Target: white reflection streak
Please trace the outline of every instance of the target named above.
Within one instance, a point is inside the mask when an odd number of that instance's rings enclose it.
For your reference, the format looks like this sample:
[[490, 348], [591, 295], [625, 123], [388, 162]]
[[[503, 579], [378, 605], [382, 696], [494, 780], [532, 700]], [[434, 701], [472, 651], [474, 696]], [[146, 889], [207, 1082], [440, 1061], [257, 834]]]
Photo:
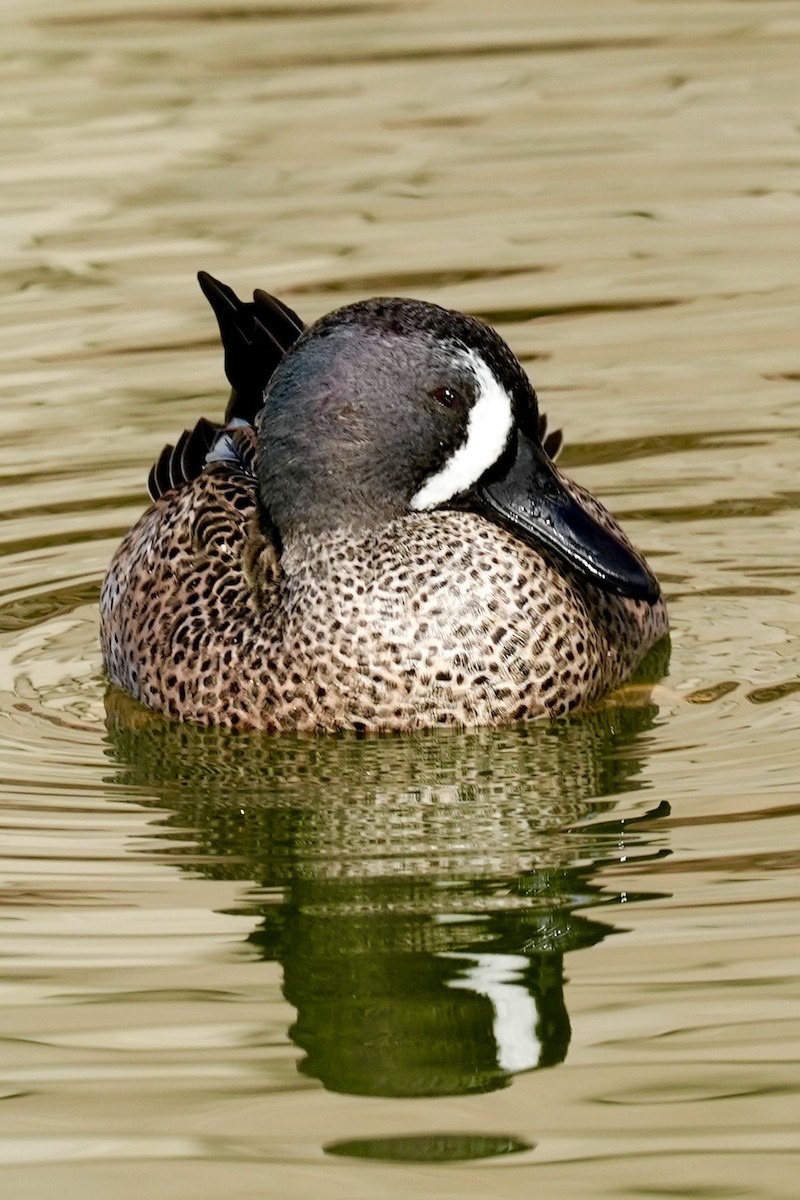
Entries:
[[447, 982], [449, 987], [472, 991], [487, 998], [491, 1002], [494, 1012], [493, 1033], [497, 1049], [497, 1063], [503, 1070], [514, 1073], [536, 1067], [540, 1061], [541, 1044], [535, 1033], [538, 1016], [536, 1004], [525, 986], [514, 981], [529, 963], [524, 956], [501, 954], [467, 954], [460, 952], [441, 952], [437, 957], [471, 961], [473, 965], [465, 966], [460, 977]]

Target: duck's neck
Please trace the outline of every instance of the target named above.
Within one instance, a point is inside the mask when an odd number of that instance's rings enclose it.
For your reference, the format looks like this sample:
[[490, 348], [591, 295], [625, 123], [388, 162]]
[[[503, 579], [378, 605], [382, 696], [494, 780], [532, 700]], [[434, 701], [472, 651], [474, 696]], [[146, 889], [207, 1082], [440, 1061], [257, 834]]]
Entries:
[[374, 522], [370, 521], [341, 524], [323, 531], [307, 525], [290, 530], [282, 535], [281, 563], [284, 574], [289, 577], [302, 577], [313, 574], [320, 578], [339, 574], [345, 563], [363, 562], [369, 559], [377, 543], [383, 540], [392, 526], [392, 522]]

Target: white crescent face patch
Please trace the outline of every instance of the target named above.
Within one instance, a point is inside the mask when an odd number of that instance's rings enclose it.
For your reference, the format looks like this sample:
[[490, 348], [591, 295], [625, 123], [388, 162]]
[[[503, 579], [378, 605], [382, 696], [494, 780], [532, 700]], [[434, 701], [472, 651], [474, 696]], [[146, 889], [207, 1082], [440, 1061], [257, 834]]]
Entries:
[[511, 398], [482, 358], [470, 350], [462, 353], [477, 382], [477, 398], [469, 413], [465, 439], [438, 472], [428, 478], [411, 499], [410, 506], [415, 512], [431, 509], [468, 489], [496, 462], [508, 444], [514, 423]]

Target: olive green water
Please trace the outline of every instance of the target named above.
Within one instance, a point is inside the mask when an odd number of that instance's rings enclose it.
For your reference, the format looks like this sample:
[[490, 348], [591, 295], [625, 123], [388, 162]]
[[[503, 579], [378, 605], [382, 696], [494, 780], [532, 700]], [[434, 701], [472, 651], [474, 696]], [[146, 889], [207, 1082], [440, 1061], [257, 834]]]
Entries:
[[[430, 0], [170, 5], [142, 0], [36, 0], [3, 7], [0, 354], [3, 444], [0, 609], [0, 1182], [12, 1200], [388, 1198], [787, 1197], [798, 1196], [800, 1011], [800, 532], [800, 13], [790, 0], [564, 0], [559, 4]], [[488, 316], [526, 362], [552, 420], [567, 430], [566, 466], [618, 511], [661, 575], [672, 606], [672, 659], [647, 665], [662, 681], [565, 724], [400, 739], [234, 739], [161, 725], [104, 687], [97, 646], [98, 585], [115, 543], [143, 508], [145, 475], [160, 446], [200, 415], [218, 415], [225, 395], [213, 320], [192, 279], [202, 266], [245, 292], [259, 285], [281, 294], [307, 318], [367, 293], [411, 293]]]

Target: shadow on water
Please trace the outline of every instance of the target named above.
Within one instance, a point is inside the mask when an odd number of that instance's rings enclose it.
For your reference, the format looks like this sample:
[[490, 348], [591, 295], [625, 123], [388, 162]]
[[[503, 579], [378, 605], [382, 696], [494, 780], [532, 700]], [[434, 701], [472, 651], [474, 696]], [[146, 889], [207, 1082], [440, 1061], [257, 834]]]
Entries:
[[[245, 907], [259, 919], [249, 941], [263, 958], [282, 964], [285, 996], [298, 1013], [289, 1035], [305, 1055], [299, 1069], [332, 1091], [377, 1096], [442, 1096], [488, 1091], [507, 1085], [515, 1073], [558, 1064], [566, 1058], [571, 1032], [564, 991], [564, 955], [616, 933], [607, 911], [623, 898], [595, 881], [604, 863], [666, 853], [647, 829], [648, 811], [630, 822], [613, 817], [621, 793], [642, 790], [646, 731], [653, 725], [654, 706], [612, 707], [561, 722], [462, 732], [429, 731], [402, 737], [267, 737], [169, 724], [112, 689], [107, 697], [109, 752], [117, 766], [115, 782], [144, 792], [170, 813], [164, 821], [167, 854], [186, 868], [213, 878], [256, 881]], [[585, 913], [605, 905], [603, 921]]]

